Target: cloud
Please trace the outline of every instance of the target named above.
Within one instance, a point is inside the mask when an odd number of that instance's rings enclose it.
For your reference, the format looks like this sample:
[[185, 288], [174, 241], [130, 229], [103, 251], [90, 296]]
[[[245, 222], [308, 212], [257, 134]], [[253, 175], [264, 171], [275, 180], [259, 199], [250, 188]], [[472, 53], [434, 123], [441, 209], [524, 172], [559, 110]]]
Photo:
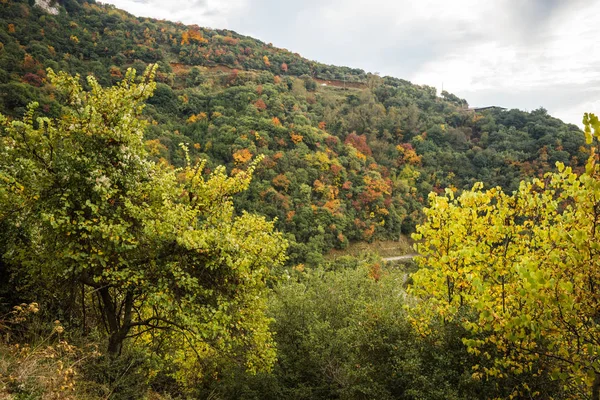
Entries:
[[213, 0], [199, 0], [191, 1], [173, 0], [169, 1], [155, 0], [111, 0], [105, 2], [114, 5], [131, 13], [137, 16], [178, 21], [188, 24], [196, 24], [202, 26], [216, 28], [228, 28], [230, 17], [245, 4], [246, 0], [229, 0], [225, 1]]
[[[573, 2], [570, 7], [562, 5], [550, 9], [528, 11], [531, 17], [540, 14], [540, 20], [532, 19], [538, 26], [529, 29], [520, 17], [513, 18], [515, 26], [521, 29], [520, 37], [514, 37], [490, 36], [474, 42], [463, 48], [448, 52], [442, 57], [431, 60], [411, 77], [419, 83], [430, 83], [439, 86], [442, 81], [448, 90], [466, 98], [473, 105], [494, 104], [532, 109], [542, 106], [570, 122], [581, 124], [581, 116], [584, 111], [597, 111], [598, 109], [584, 109], [583, 107], [598, 105], [589, 97], [599, 95], [600, 70], [596, 67], [600, 61], [600, 52], [595, 45], [597, 35], [593, 16], [600, 12], [600, 3]], [[531, 37], [527, 36], [527, 32], [533, 32]]]
[[600, 0], [498, 0], [486, 2], [475, 0], [368, 0], [308, 0], [291, 2], [279, 0], [200, 0], [192, 1], [172, 0], [168, 2], [157, 0], [110, 0], [109, 2], [136, 15], [172, 20], [209, 27], [230, 29], [288, 49], [311, 59], [330, 64], [345, 65], [410, 80], [448, 90], [477, 105], [494, 104], [532, 109], [542, 106], [570, 122], [580, 124], [581, 118], [575, 116], [586, 111], [598, 111], [598, 83], [600, 79], [600, 48], [597, 44], [596, 16], [600, 14]]

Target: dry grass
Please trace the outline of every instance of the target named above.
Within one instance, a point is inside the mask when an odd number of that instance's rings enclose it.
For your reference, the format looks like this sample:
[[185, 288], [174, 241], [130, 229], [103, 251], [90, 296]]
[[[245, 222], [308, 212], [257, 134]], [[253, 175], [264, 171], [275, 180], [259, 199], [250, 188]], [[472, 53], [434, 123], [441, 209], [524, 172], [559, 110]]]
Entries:
[[10, 399], [71, 400], [83, 398], [77, 395], [77, 367], [85, 360], [97, 356], [98, 352], [94, 349], [84, 351], [68, 343], [63, 337], [64, 329], [58, 320], [49, 324], [42, 321], [36, 316], [38, 308], [36, 303], [17, 305], [12, 312], [0, 319], [0, 399]]
[[378, 255], [383, 258], [409, 254], [414, 252], [412, 245], [412, 240], [406, 236], [402, 235], [399, 240], [374, 241], [373, 243], [361, 242], [352, 243], [345, 249], [341, 250], [335, 249], [330, 251], [326, 257], [328, 259], [334, 259], [338, 257], [350, 255], [352, 256], [356, 256], [362, 253], [373, 253]]

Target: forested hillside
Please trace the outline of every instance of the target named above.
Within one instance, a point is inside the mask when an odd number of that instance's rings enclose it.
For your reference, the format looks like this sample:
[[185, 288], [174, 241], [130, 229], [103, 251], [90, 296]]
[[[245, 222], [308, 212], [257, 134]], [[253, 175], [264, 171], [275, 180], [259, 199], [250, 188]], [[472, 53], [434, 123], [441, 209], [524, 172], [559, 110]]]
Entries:
[[491, 110], [479, 113], [469, 110], [465, 101], [445, 92], [438, 96], [432, 87], [415, 85], [400, 79], [372, 75], [360, 70], [324, 65], [231, 31], [209, 29], [135, 17], [113, 7], [85, 1], [58, 1], [56, 16], [28, 3], [13, 0], [3, 2], [0, 18], [0, 112], [19, 117], [30, 100], [40, 101], [42, 115], [57, 116], [60, 109], [46, 80], [46, 68], [96, 77], [104, 87], [120, 80], [128, 67], [143, 71], [148, 63], [158, 63], [157, 88], [144, 115], [151, 124], [146, 135], [146, 144], [156, 160], [163, 158], [174, 165], [181, 165], [184, 156], [179, 144], [188, 144], [192, 158], [208, 158], [207, 171], [224, 164], [231, 171], [243, 170], [259, 153], [265, 155], [248, 192], [236, 201], [241, 208], [277, 218], [277, 227], [290, 235], [292, 261], [316, 263], [328, 248], [344, 248], [349, 241], [397, 238], [400, 233], [410, 233], [421, 217], [420, 211], [430, 191], [441, 192], [446, 188], [465, 189], [479, 181], [513, 191], [521, 179], [542, 175], [558, 161], [579, 167], [587, 157], [579, 129], [549, 116], [542, 108], [533, 112]]
[[[585, 132], [550, 116], [543, 107], [531, 112], [491, 107], [478, 111], [453, 94], [393, 77], [382, 77], [358, 69], [325, 65], [233, 32], [136, 17], [114, 7], [87, 0], [0, 0], [0, 397], [12, 399], [347, 399], [600, 398], [597, 252], [596, 226], [600, 215], [597, 152], [600, 124], [593, 115], [585, 115]], [[393, 241], [413, 232], [421, 258], [404, 266], [385, 263], [376, 255], [325, 257], [331, 249], [344, 250], [353, 242]]]

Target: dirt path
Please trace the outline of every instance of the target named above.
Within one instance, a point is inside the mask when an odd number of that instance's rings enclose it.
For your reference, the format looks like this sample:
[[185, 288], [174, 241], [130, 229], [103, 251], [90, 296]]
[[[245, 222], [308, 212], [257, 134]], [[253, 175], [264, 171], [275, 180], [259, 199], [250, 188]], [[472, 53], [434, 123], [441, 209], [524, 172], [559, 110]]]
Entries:
[[[351, 88], [358, 89], [366, 89], [367, 85], [362, 82], [344, 82], [343, 80], [329, 79], [328, 80], [314, 77], [315, 82], [320, 85]], [[235, 69], [225, 65], [218, 64], [216, 65], [207, 66], [195, 65], [199, 68], [212, 73], [230, 73], [236, 70], [242, 72], [257, 74], [260, 70], [247, 70], [243, 68]], [[170, 64], [175, 74], [187, 73], [194, 65], [184, 64], [183, 63], [171, 62]]]
[[313, 78], [315, 82], [322, 85], [338, 87], [343, 87], [359, 89], [366, 89], [367, 87], [368, 86], [364, 83], [360, 82], [345, 82], [341, 80], [337, 80], [333, 79], [328, 80], [317, 78]]
[[396, 261], [401, 261], [401, 262], [405, 261], [409, 261], [413, 259], [415, 257], [419, 255], [417, 254], [407, 254], [405, 255], [390, 257], [383, 258], [383, 261], [387, 262]]

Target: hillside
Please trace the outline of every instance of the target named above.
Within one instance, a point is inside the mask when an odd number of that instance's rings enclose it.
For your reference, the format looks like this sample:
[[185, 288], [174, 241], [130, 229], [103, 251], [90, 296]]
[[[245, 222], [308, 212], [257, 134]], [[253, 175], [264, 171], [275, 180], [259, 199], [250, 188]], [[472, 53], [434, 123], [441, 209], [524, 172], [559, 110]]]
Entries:
[[293, 261], [316, 263], [328, 248], [343, 248], [351, 241], [397, 238], [399, 234], [413, 231], [429, 192], [470, 188], [476, 181], [513, 191], [521, 179], [541, 175], [559, 161], [579, 167], [587, 156], [581, 149], [583, 139], [578, 128], [551, 117], [542, 109], [529, 113], [516, 110], [475, 112], [468, 109], [466, 101], [444, 91], [439, 97], [433, 87], [415, 85], [397, 78], [376, 76], [357, 69], [324, 65], [228, 30], [213, 30], [169, 22], [135, 17], [116, 8], [91, 1], [59, 0], [58, 15], [52, 15], [26, 1], [11, 0], [0, 3], [0, 112], [18, 117], [31, 99], [41, 102], [43, 114], [55, 117], [60, 110], [46, 81], [46, 68], [93, 76], [105, 87], [119, 81], [130, 66], [142, 72], [148, 63], [159, 63], [158, 88], [145, 114], [152, 125], [147, 134], [147, 147], [157, 160], [163, 158], [178, 166], [183, 161], [180, 143], [188, 144], [192, 157], [209, 159], [208, 169], [223, 164], [231, 170], [243, 169], [255, 155], [266, 155], [249, 190], [238, 202], [242, 208], [278, 218], [277, 227], [290, 234]]
[[[135, 17], [119, 9], [89, 0], [0, 0], [0, 397], [11, 399], [351, 399], [461, 399], [512, 398], [561, 399], [600, 398], [599, 248], [596, 234], [600, 216], [599, 118], [585, 115], [586, 133], [551, 116], [542, 108], [529, 112], [496, 108], [476, 110], [453, 94], [348, 67], [328, 66], [234, 32]], [[412, 233], [416, 244], [416, 260], [400, 265], [386, 262], [371, 251], [379, 249], [391, 255], [410, 244], [400, 235]]]

